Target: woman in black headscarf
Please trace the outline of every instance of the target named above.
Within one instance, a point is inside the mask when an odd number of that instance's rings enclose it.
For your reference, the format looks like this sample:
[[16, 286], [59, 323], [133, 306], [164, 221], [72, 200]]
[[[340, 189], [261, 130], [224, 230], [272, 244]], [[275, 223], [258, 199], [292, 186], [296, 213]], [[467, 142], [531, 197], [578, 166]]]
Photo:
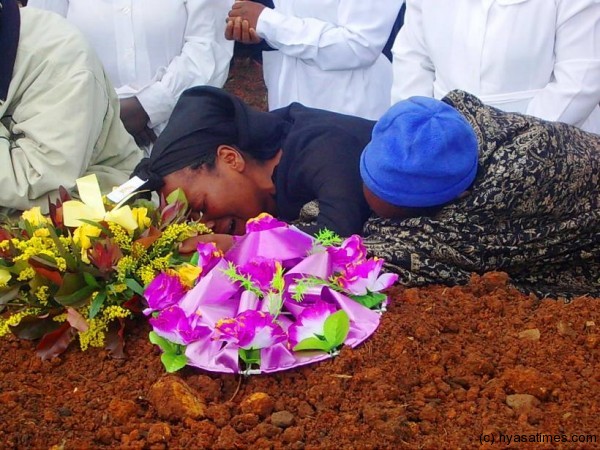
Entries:
[[[304, 203], [317, 199], [320, 207], [316, 228], [326, 227], [344, 236], [360, 233], [369, 252], [386, 260], [386, 268], [400, 274], [401, 283], [411, 286], [433, 283], [453, 284], [466, 283], [471, 274], [497, 270], [508, 272], [514, 284], [525, 291], [554, 296], [600, 295], [600, 137], [565, 124], [549, 122], [520, 114], [508, 113], [483, 105], [475, 96], [459, 91], [453, 91], [441, 101], [415, 98], [392, 106], [373, 129], [372, 121], [306, 108], [297, 104], [269, 113], [255, 112], [231, 94], [212, 88], [194, 88], [184, 94], [166, 131], [161, 136], [152, 157], [139, 165], [137, 174], [148, 180], [149, 187], [166, 193], [178, 187], [183, 188], [194, 210], [202, 214], [205, 221], [215, 221], [213, 239], [223, 250], [232, 244], [231, 234], [243, 234], [246, 220], [265, 210], [286, 221], [297, 219]], [[366, 197], [379, 216], [370, 217]], [[191, 242], [188, 251], [196, 250]]]
[[213, 223], [215, 234], [243, 234], [247, 220], [265, 211], [287, 221], [298, 219], [303, 205], [318, 200], [319, 210], [316, 222], [305, 230], [311, 233], [325, 227], [343, 236], [360, 233], [369, 215], [369, 208], [363, 196], [359, 168], [360, 154], [370, 139], [374, 122], [365, 119], [309, 108], [296, 104], [268, 113], [255, 110], [230, 93], [217, 88], [202, 86], [186, 90], [179, 100], [167, 127], [158, 139], [151, 155], [139, 164], [134, 174], [147, 182], [144, 188], [168, 194], [178, 187], [184, 191], [194, 213], [204, 221]]

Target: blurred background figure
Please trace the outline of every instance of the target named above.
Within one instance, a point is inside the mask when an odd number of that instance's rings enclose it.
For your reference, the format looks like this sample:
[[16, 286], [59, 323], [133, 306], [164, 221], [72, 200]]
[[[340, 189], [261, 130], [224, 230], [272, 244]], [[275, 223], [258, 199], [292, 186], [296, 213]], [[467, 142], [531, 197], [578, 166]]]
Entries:
[[524, 113], [548, 120], [568, 123], [596, 133], [600, 131], [600, 0], [457, 0], [450, 2], [441, 2], [434, 0], [409, 0], [407, 4], [405, 24], [399, 33], [393, 48], [394, 79], [392, 93], [392, 103], [417, 95], [441, 98], [453, 89], [461, 89], [476, 95], [485, 103], [507, 111]]
[[113, 87], [94, 51], [78, 29], [57, 15], [31, 8], [20, 8], [16, 0], [0, 0], [0, 187], [0, 213], [7, 214], [37, 206], [47, 209], [49, 199], [56, 200], [58, 187], [74, 188], [76, 179], [88, 174], [96, 174], [104, 193], [126, 181], [141, 158], [142, 153], [124, 127], [119, 117], [119, 103]]
[[35, 7], [53, 11], [65, 17], [82, 31], [98, 54], [111, 80], [115, 86], [121, 103], [121, 120], [138, 145], [144, 147], [147, 155], [157, 135], [164, 129], [176, 102], [182, 92], [187, 88], [198, 85], [209, 85], [221, 87], [226, 81], [233, 52], [233, 44], [224, 38], [225, 19], [234, 0], [178, 0], [172, 1], [150, 0], [29, 0], [28, 7]]
[[404, 0], [375, 0], [370, 2], [349, 0], [261, 0], [256, 2], [244, 0], [235, 2], [229, 14], [230, 19], [226, 33], [227, 38], [246, 44], [265, 44], [262, 55], [264, 78], [268, 93], [268, 108], [273, 110], [298, 102], [306, 106], [373, 119], [378, 119], [389, 106], [392, 77], [391, 61], [383, 52], [391, 36], [400, 26], [402, 21]]

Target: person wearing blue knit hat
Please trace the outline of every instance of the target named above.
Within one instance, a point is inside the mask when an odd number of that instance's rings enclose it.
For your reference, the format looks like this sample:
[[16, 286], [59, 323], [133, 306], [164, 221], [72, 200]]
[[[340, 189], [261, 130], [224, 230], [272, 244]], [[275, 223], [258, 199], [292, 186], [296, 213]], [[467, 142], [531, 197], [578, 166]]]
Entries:
[[474, 130], [464, 117], [448, 104], [427, 97], [414, 97], [409, 100], [397, 103], [375, 125], [371, 140], [362, 153], [360, 163], [361, 176], [363, 180], [365, 196], [374, 212], [383, 217], [408, 215], [408, 208], [424, 208], [440, 206], [460, 196], [473, 182], [476, 176], [478, 163], [478, 145]]
[[412, 286], [439, 283], [452, 285], [468, 282], [472, 275], [492, 271], [506, 271], [514, 285], [524, 291], [543, 295], [570, 297], [587, 294], [600, 297], [600, 137], [567, 124], [550, 122], [517, 113], [507, 113], [485, 105], [476, 97], [461, 91], [452, 91], [442, 100], [415, 96], [392, 106], [374, 126], [371, 140], [361, 154], [360, 167], [364, 195], [375, 216], [364, 225], [363, 233], [369, 252], [385, 259], [387, 269], [399, 273], [401, 283]]

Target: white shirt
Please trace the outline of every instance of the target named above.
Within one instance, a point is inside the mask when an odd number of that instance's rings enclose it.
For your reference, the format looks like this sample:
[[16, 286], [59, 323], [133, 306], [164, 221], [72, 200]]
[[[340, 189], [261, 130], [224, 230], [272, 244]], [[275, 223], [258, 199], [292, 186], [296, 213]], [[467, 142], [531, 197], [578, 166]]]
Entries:
[[298, 102], [304, 105], [377, 120], [389, 107], [392, 72], [391, 63], [381, 52], [389, 37], [395, 20], [404, 0], [274, 0], [275, 9], [265, 8], [259, 17], [256, 31], [275, 51], [263, 52], [263, 67], [265, 82], [268, 92], [268, 103], [271, 110], [286, 106], [293, 102]]
[[64, 16], [84, 33], [98, 54], [120, 98], [136, 96], [151, 120], [149, 124], [156, 132], [162, 131], [180, 95], [185, 89], [198, 85], [209, 85], [222, 87], [228, 76], [229, 65], [233, 52], [233, 43], [224, 39], [225, 21], [234, 0], [30, 0], [27, 7], [37, 7], [54, 11]]
[[452, 89], [462, 89], [479, 97], [483, 102], [507, 111], [521, 112], [548, 120], [566, 122], [600, 134], [600, 0], [408, 0], [404, 27], [400, 30], [393, 49], [394, 82], [392, 92], [392, 103], [416, 95], [442, 97]]

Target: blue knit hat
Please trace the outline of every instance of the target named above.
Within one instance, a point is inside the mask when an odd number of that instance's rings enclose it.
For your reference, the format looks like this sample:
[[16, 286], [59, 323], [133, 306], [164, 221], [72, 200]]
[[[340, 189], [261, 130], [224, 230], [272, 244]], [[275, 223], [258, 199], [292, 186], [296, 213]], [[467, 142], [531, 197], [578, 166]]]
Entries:
[[384, 114], [374, 127], [371, 140], [362, 153], [360, 161], [360, 172], [364, 183], [371, 192], [384, 201], [399, 207], [428, 207], [441, 205], [456, 198], [471, 185], [476, 176], [478, 163], [478, 145], [476, 136], [472, 127], [462, 115], [451, 106], [441, 101], [425, 97], [412, 97], [393, 106]]

